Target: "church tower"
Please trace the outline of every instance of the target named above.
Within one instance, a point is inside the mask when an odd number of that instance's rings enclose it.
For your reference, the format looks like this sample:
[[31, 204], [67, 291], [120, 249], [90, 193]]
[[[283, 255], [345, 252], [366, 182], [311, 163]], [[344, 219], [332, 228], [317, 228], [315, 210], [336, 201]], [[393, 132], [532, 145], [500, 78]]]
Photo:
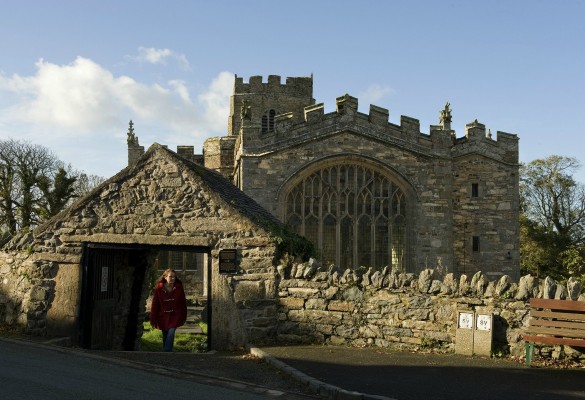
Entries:
[[267, 82], [263, 84], [261, 75], [250, 77], [248, 83], [244, 83], [242, 77], [235, 76], [234, 89], [233, 94], [230, 99], [230, 114], [228, 120], [228, 136], [207, 139], [204, 144], [204, 165], [221, 173], [241, 188], [238, 173], [241, 169], [237, 166], [239, 156], [251, 148], [266, 142], [270, 137], [274, 137], [275, 120], [278, 115], [286, 114], [291, 116], [290, 122], [294, 124], [303, 122], [304, 108], [315, 104], [313, 97], [313, 77], [286, 77], [286, 84], [281, 84], [281, 77], [276, 75], [269, 75]]
[[277, 75], [268, 75], [268, 83], [262, 83], [262, 76], [254, 76], [249, 78], [249, 83], [244, 83], [242, 77], [235, 76], [234, 92], [230, 100], [230, 114], [228, 122], [228, 136], [237, 136], [240, 131], [242, 118], [244, 114], [249, 117], [252, 124], [259, 125], [261, 134], [271, 133], [274, 128], [274, 119], [278, 115], [292, 112], [300, 120], [292, 122], [302, 122], [303, 111], [305, 107], [315, 104], [313, 97], [313, 77], [286, 77], [286, 84], [281, 84], [281, 77]]

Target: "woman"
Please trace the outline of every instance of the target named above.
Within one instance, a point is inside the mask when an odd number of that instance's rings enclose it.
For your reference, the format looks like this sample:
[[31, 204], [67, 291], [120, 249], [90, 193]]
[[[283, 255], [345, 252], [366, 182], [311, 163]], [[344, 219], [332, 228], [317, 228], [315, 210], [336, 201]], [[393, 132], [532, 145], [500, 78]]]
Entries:
[[176, 328], [184, 324], [187, 316], [187, 310], [185, 293], [180, 279], [178, 279], [174, 270], [169, 268], [161, 276], [158, 280], [155, 286], [150, 315], [150, 322], [153, 328], [162, 330], [163, 336], [163, 350], [169, 352], [173, 350], [174, 339]]

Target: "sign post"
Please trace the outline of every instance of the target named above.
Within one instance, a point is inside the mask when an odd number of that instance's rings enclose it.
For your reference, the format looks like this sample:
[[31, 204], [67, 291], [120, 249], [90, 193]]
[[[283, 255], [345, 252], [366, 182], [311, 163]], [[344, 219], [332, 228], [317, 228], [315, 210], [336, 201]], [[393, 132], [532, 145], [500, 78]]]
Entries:
[[458, 311], [455, 350], [456, 354], [473, 355], [474, 345], [473, 346], [474, 336], [474, 331], [475, 313], [472, 311]]
[[476, 320], [474, 334], [474, 338], [473, 353], [477, 355], [487, 356], [491, 356], [492, 350], [493, 334], [493, 314], [489, 313], [478, 313], [476, 315]]

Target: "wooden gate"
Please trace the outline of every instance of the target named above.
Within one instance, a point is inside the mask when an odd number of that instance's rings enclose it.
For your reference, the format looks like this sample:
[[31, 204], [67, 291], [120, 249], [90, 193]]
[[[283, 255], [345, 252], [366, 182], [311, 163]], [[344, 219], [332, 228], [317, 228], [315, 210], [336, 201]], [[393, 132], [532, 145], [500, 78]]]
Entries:
[[114, 322], [114, 313], [116, 302], [114, 297], [115, 275], [115, 264], [114, 259], [115, 251], [111, 249], [87, 247], [84, 268], [84, 297], [83, 314], [82, 345], [87, 348], [94, 349], [111, 349], [113, 344]]

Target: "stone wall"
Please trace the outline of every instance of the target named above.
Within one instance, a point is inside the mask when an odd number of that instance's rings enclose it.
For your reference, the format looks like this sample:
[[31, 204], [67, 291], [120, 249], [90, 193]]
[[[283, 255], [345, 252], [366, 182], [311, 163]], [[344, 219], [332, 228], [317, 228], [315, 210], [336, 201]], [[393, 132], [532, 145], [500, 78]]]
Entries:
[[[548, 278], [541, 280], [528, 275], [515, 282], [506, 275], [493, 282], [480, 272], [456, 280], [452, 273], [444, 274], [428, 269], [417, 276], [387, 269], [379, 271], [372, 269], [338, 271], [334, 269], [323, 270], [315, 260], [302, 264], [256, 269], [233, 275], [220, 275], [215, 272], [213, 308], [214, 328], [223, 332], [214, 344], [219, 348], [236, 348], [244, 343], [261, 344], [273, 343], [286, 344], [306, 343], [360, 346], [441, 348], [453, 352], [455, 345], [457, 311], [469, 310], [494, 314], [493, 353], [524, 355], [524, 344], [521, 335], [529, 316], [528, 299], [534, 297], [565, 299], [585, 301], [582, 282], [572, 279], [565, 284], [559, 284]], [[34, 335], [59, 335], [75, 326], [79, 303], [79, 286], [75, 284], [79, 270], [68, 265], [39, 260], [33, 252], [0, 252], [0, 326], [16, 327]], [[126, 333], [133, 269], [119, 269], [118, 290], [122, 294], [116, 307], [116, 333], [122, 338]], [[547, 348], [549, 354], [559, 356], [568, 354], [584, 362], [585, 355], [567, 348]], [[142, 292], [140, 301], [144, 303], [148, 292]], [[218, 268], [214, 260], [212, 269]], [[141, 332], [141, 323], [136, 327]]]
[[[0, 326], [7, 326], [24, 330], [33, 335], [43, 336], [47, 334], [47, 311], [51, 301], [61, 303], [62, 313], [66, 316], [70, 308], [67, 304], [69, 300], [62, 296], [56, 296], [54, 290], [56, 284], [55, 279], [58, 275], [58, 269], [54, 263], [39, 260], [32, 254], [25, 252], [0, 252]], [[73, 321], [65, 319], [60, 321], [60, 326], [65, 325]]]
[[489, 281], [480, 271], [470, 278], [464, 275], [456, 281], [451, 273], [441, 276], [432, 270], [425, 270], [418, 276], [386, 270], [378, 271], [371, 269], [364, 271], [320, 271], [315, 261], [307, 264], [300, 264], [288, 269], [281, 268], [282, 279], [278, 283], [278, 323], [276, 341], [281, 344], [300, 343], [328, 343], [337, 345], [390, 347], [398, 346], [441, 347], [447, 350], [454, 350], [456, 333], [456, 311], [469, 310], [494, 314], [493, 338], [493, 352], [520, 356], [524, 354], [524, 344], [521, 335], [529, 316], [528, 298], [537, 297], [567, 299], [585, 301], [581, 282], [572, 279], [565, 285], [558, 284], [548, 278], [541, 281], [529, 275], [521, 278], [519, 282], [514, 282], [506, 275], [495, 281]]

